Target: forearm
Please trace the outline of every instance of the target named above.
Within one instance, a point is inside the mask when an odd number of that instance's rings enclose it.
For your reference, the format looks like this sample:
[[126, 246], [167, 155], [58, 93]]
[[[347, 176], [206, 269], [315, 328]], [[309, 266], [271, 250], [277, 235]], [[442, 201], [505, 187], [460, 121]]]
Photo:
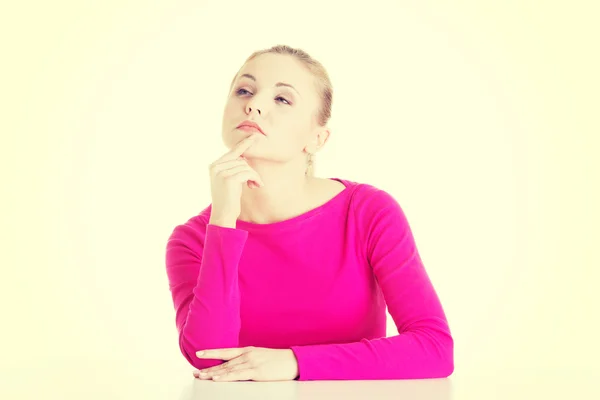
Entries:
[[298, 359], [299, 374], [299, 380], [361, 380], [442, 378], [450, 376], [454, 369], [453, 340], [447, 327], [443, 321], [438, 321], [437, 328], [417, 329], [391, 337], [368, 340], [364, 339], [358, 342], [339, 344], [328, 344], [291, 347]]
[[182, 352], [186, 358], [194, 367], [203, 368], [219, 364], [220, 361], [199, 359], [195, 355], [197, 351], [206, 349], [235, 347], [239, 346], [239, 334], [241, 325], [240, 314], [240, 299], [238, 279], [238, 264], [246, 237], [238, 231], [227, 229], [222, 226], [208, 225], [205, 243], [202, 256], [202, 263], [193, 289], [188, 294], [185, 302], [179, 304], [178, 311], [179, 344]]

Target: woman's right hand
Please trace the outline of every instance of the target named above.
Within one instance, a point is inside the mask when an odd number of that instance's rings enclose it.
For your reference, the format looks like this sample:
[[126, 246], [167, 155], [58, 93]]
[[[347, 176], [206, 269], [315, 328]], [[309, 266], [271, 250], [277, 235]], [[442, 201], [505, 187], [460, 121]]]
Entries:
[[245, 159], [240, 156], [254, 143], [259, 134], [258, 133], [250, 136], [241, 141], [230, 151], [212, 163], [209, 168], [211, 183], [211, 191], [212, 203], [211, 214], [209, 223], [219, 225], [226, 225], [231, 227], [235, 227], [235, 222], [239, 216], [241, 211], [241, 206], [240, 202], [243, 184], [247, 184], [251, 188], [264, 186], [263, 181], [256, 171], [249, 166]]

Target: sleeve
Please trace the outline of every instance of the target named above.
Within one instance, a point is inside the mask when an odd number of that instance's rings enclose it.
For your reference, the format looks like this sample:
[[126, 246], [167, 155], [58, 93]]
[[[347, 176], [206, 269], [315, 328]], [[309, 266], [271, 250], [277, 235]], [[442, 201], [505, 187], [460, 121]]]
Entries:
[[410, 226], [399, 204], [387, 192], [379, 190], [374, 195], [373, 207], [369, 207], [369, 228], [363, 241], [366, 247], [366, 254], [383, 294], [390, 314], [397, 328], [398, 335], [370, 340], [365, 338], [358, 342], [339, 344], [324, 344], [292, 347], [298, 361], [299, 371], [298, 380], [363, 380], [445, 378], [454, 372], [453, 340], [442, 305], [421, 260]]
[[186, 224], [177, 226], [169, 237], [166, 247], [166, 270], [175, 311], [175, 320], [179, 338], [179, 346], [182, 353], [192, 366], [200, 369], [221, 364], [223, 360], [201, 359], [196, 357], [195, 352], [204, 349], [238, 347], [240, 326], [240, 296], [238, 282], [238, 264], [248, 235], [247, 231], [207, 224], [206, 230], [199, 231]]

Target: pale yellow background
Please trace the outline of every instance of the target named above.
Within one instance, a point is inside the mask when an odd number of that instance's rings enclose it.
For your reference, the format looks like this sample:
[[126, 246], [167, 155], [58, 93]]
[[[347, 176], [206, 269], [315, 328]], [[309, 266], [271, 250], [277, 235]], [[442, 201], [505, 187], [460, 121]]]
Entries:
[[[140, 393], [140, 398], [174, 398], [192, 378], [191, 369], [179, 351], [173, 310], [164, 264], [165, 244], [173, 228], [210, 204], [208, 165], [226, 150], [221, 140], [221, 117], [230, 80], [250, 52], [280, 43], [304, 49], [326, 65], [334, 86], [332, 138], [317, 158], [316, 175], [371, 183], [393, 194], [406, 212], [423, 259], [445, 308], [455, 340], [455, 386], [473, 377], [581, 376], [598, 372], [598, 285], [600, 258], [595, 250], [599, 237], [599, 109], [598, 10], [593, 1], [378, 1], [341, 3], [318, 1], [153, 2], [123, 1], [14, 2], [0, 7], [2, 182], [2, 325], [0, 347], [3, 389], [44, 390], [50, 399], [72, 380], [60, 371], [92, 370], [99, 382], [113, 378], [111, 364], [131, 371], [111, 384], [115, 394]], [[165, 384], [146, 393], [127, 385], [145, 375]], [[388, 335], [397, 333], [390, 318]]]

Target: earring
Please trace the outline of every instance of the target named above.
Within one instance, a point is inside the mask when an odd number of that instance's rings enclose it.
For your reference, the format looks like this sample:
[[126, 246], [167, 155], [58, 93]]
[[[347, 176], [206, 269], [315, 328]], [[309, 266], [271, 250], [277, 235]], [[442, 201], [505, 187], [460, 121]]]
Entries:
[[312, 166], [313, 162], [314, 153], [308, 153], [308, 159], [307, 161], [310, 166], [311, 164]]
[[308, 153], [307, 162], [307, 168], [305, 174], [306, 175], [312, 175], [313, 173], [313, 158], [314, 154], [312, 153]]

